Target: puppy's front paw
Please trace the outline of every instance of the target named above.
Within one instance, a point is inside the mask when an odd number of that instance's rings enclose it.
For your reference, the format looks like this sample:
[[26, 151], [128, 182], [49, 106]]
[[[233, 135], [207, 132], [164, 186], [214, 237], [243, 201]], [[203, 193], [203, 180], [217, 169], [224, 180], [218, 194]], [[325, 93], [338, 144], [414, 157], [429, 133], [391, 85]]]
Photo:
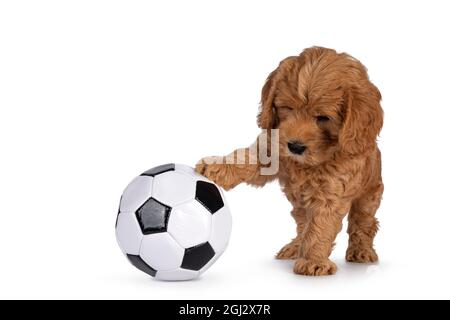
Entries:
[[327, 259], [319, 261], [308, 260], [303, 258], [300, 258], [296, 260], [294, 268], [294, 273], [307, 276], [318, 276], [331, 275], [335, 274], [337, 270], [337, 266], [331, 260]]
[[208, 157], [200, 160], [197, 164], [195, 169], [198, 173], [203, 175], [220, 186], [226, 190], [231, 189], [241, 182], [234, 177], [233, 171], [230, 165], [224, 163], [223, 157]]
[[276, 256], [277, 259], [297, 259], [299, 251], [300, 241], [296, 239], [295, 239], [290, 242], [292, 243], [287, 244], [280, 250]]
[[378, 256], [375, 250], [372, 248], [352, 246], [347, 249], [346, 255], [346, 259], [348, 262], [359, 263], [374, 263], [378, 261]]

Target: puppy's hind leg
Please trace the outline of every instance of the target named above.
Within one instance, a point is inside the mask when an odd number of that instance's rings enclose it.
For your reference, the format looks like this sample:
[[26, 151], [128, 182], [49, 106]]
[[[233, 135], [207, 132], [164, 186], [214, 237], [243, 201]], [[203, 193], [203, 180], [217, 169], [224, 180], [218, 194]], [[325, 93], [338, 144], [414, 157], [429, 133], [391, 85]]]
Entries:
[[381, 182], [373, 188], [372, 188], [362, 196], [354, 201], [353, 201], [348, 220], [349, 221], [348, 226], [349, 242], [346, 256], [346, 260], [350, 262], [361, 263], [372, 263], [378, 261], [378, 256], [373, 246], [373, 241], [378, 229], [378, 223], [375, 217], [376, 212], [379, 207], [383, 190], [383, 185]]
[[291, 213], [291, 214], [295, 221], [297, 225], [297, 235], [291, 242], [287, 244], [280, 250], [276, 256], [277, 259], [297, 259], [298, 257], [299, 249], [301, 241], [301, 235], [304, 229], [306, 218], [306, 210], [302, 208], [294, 208]]

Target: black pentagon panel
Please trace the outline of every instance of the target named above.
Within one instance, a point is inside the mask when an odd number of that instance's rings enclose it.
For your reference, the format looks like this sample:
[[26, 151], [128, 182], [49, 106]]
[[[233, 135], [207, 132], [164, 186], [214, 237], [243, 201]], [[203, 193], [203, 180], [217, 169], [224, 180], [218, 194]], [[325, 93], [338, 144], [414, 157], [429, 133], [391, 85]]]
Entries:
[[185, 252], [182, 263], [181, 268], [198, 271], [203, 267], [214, 257], [215, 253], [213, 249], [210, 244], [207, 242], [200, 245], [186, 249]]
[[144, 262], [140, 256], [132, 255], [127, 254], [127, 257], [132, 264], [138, 269], [148, 274], [153, 277], [156, 275], [156, 270], [152, 269], [145, 261]]
[[223, 207], [224, 203], [219, 190], [214, 184], [203, 181], [197, 181], [196, 190], [196, 197], [195, 195], [196, 200], [200, 202], [205, 208], [213, 214]]
[[136, 216], [138, 220], [139, 224], [144, 235], [161, 232], [165, 232], [167, 230], [167, 226], [171, 210], [171, 207], [165, 205], [150, 197], [136, 212]]
[[141, 174], [141, 176], [149, 176], [153, 177], [156, 175], [164, 173], [164, 172], [173, 171], [175, 170], [175, 164], [171, 163], [172, 164], [167, 164], [159, 166], [156, 167], [148, 170]]

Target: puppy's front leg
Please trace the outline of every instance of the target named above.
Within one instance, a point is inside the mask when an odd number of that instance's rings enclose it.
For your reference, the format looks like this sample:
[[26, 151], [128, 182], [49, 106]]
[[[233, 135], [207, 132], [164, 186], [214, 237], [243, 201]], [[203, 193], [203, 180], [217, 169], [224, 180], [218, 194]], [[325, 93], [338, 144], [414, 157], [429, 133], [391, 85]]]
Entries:
[[[226, 163], [226, 157], [205, 157], [200, 160], [196, 165], [195, 170], [220, 186], [226, 190], [232, 189], [243, 181], [235, 165]], [[254, 171], [257, 169], [249, 166], [249, 171]]]
[[312, 276], [332, 275], [336, 272], [337, 268], [335, 264], [329, 259], [331, 253], [334, 245], [334, 241], [338, 233], [342, 228], [342, 219], [348, 211], [350, 203], [340, 203], [335, 199], [329, 201], [325, 200], [319, 201], [314, 201], [307, 210], [307, 221], [302, 234], [298, 257], [294, 267], [294, 272], [298, 274]]
[[306, 222], [306, 209], [299, 207], [294, 207], [291, 214], [295, 221], [297, 225], [297, 235], [291, 242], [287, 244], [280, 250], [276, 256], [277, 259], [297, 259], [301, 242], [301, 238]]
[[[257, 186], [262, 186], [269, 181], [276, 178], [276, 174], [268, 175], [263, 175], [261, 169], [263, 167], [259, 161], [252, 163], [249, 160], [250, 148], [243, 149], [238, 149], [234, 151], [229, 155], [225, 157], [207, 157], [200, 160], [196, 166], [196, 171], [205, 176], [227, 190], [231, 189], [243, 182]], [[245, 154], [245, 160], [240, 163], [236, 159], [239, 154]], [[230, 161], [230, 159], [235, 159], [235, 161]]]
[[243, 182], [256, 186], [262, 186], [277, 177], [279, 168], [278, 145], [278, 139], [268, 135], [265, 133], [261, 133], [255, 143], [248, 148], [238, 149], [234, 151], [226, 157], [209, 157], [201, 159], [196, 166], [196, 171], [228, 190]]

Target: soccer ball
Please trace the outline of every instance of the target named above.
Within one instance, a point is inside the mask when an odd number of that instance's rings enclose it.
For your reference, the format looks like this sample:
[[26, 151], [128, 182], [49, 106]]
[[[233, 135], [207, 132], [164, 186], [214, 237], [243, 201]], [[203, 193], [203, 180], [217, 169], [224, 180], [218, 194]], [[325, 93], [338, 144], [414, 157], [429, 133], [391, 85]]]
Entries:
[[176, 164], [167, 164], [149, 170], [134, 179], [123, 192], [120, 203], [116, 224], [116, 237], [120, 247], [130, 262], [138, 269], [158, 279], [165, 280], [189, 280], [197, 277], [209, 268], [225, 250], [229, 240], [231, 229], [231, 215], [220, 188], [206, 178], [196, 173], [192, 167]]

